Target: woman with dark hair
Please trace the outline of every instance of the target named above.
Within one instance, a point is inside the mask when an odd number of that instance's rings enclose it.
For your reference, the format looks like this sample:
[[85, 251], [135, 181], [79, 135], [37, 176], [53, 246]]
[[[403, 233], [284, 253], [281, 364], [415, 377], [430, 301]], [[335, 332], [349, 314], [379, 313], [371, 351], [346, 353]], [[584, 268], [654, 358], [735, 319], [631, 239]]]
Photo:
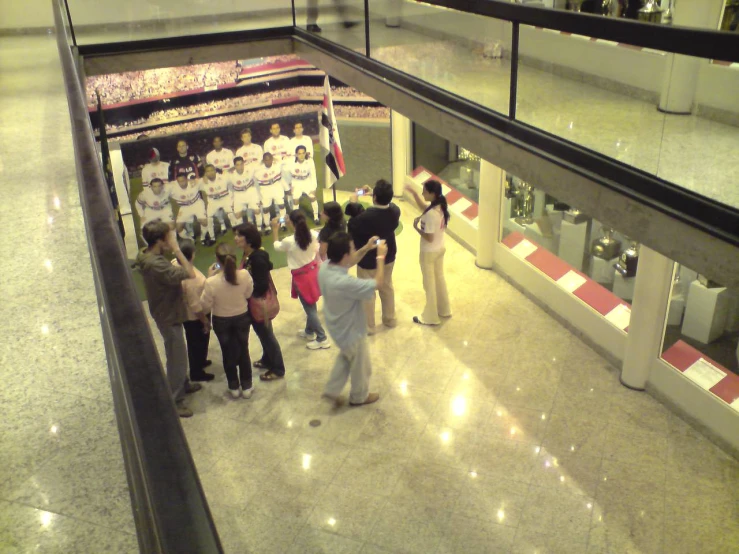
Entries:
[[414, 229], [421, 235], [420, 262], [426, 299], [426, 304], [422, 314], [413, 318], [414, 323], [430, 325], [439, 325], [441, 317], [451, 317], [451, 311], [443, 268], [445, 249], [445, 233], [450, 217], [445, 196], [443, 195], [441, 183], [435, 180], [429, 180], [424, 184], [421, 197], [412, 186], [406, 186], [406, 191], [412, 195], [416, 203], [423, 212], [421, 216], [414, 219]]
[[[246, 269], [252, 277], [253, 283], [252, 298], [261, 299], [265, 298], [270, 288], [270, 272], [274, 267], [267, 252], [261, 248], [262, 242], [262, 237], [258, 228], [253, 223], [246, 223], [233, 228], [235, 243], [244, 253], [240, 266], [241, 269]], [[271, 320], [266, 316], [262, 322], [257, 321], [254, 314], [250, 314], [252, 318], [252, 325], [262, 345], [262, 358], [253, 364], [255, 368], [268, 370], [259, 377], [263, 381], [271, 381], [283, 378], [285, 374], [285, 366], [280, 346], [274, 332]]]
[[322, 214], [321, 212], [320, 217], [324, 223], [324, 227], [320, 231], [318, 235], [320, 256], [322, 261], [326, 261], [326, 254], [329, 240], [336, 232], [346, 232], [346, 224], [341, 206], [338, 202], [332, 201], [324, 203]]
[[253, 289], [253, 280], [246, 269], [237, 269], [236, 257], [232, 245], [222, 243], [217, 246], [215, 251], [217, 262], [210, 267], [201, 298], [203, 312], [212, 312], [212, 325], [221, 347], [223, 358], [223, 364], [227, 379], [229, 392], [233, 398], [238, 398], [243, 393], [244, 398], [250, 398], [253, 392], [251, 364], [248, 351], [249, 329], [251, 321], [248, 311], [247, 299], [251, 296]]
[[[289, 231], [294, 231], [294, 235], [274, 242], [274, 250], [286, 252], [288, 266], [292, 274], [292, 297], [300, 300], [307, 317], [306, 324], [304, 330], [298, 332], [298, 336], [308, 340], [307, 348], [312, 350], [330, 348], [330, 343], [318, 317], [317, 302], [321, 295], [317, 278], [320, 261], [318, 254], [319, 249], [318, 234], [308, 228], [305, 216], [301, 211], [296, 209], [290, 212], [287, 222]], [[278, 237], [279, 219], [275, 217], [271, 223], [274, 236]]]

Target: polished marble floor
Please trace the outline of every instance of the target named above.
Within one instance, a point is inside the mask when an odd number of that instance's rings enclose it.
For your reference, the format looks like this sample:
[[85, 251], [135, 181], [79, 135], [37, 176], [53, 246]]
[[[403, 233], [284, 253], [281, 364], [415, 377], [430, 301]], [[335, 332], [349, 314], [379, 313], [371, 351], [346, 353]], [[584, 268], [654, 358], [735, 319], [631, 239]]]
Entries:
[[[275, 327], [289, 368], [285, 381], [258, 384], [251, 400], [228, 399], [217, 341], [213, 338], [210, 355], [217, 378], [189, 400], [195, 416], [182, 422], [227, 553], [523, 553], [726, 553], [739, 550], [739, 464], [650, 396], [623, 388], [613, 367], [495, 273], [475, 268], [472, 255], [450, 240], [446, 263], [454, 317], [439, 328], [421, 328], [410, 321], [423, 305], [416, 235], [406, 231], [399, 236], [399, 256], [394, 273], [400, 325], [370, 338], [374, 372], [371, 389], [382, 394], [379, 403], [369, 407], [335, 409], [318, 399], [337, 350], [310, 352], [295, 334], [305, 320], [300, 306], [288, 297], [289, 273], [284, 269], [273, 272], [283, 306]], [[408, 204], [400, 203], [407, 230], [414, 214]], [[259, 343], [252, 337], [252, 358], [260, 355]]]
[[68, 111], [55, 42], [52, 37], [0, 38], [0, 195], [0, 219], [4, 224], [4, 240], [0, 241], [0, 259], [3, 263], [2, 289], [4, 300], [0, 329], [3, 339], [0, 345], [0, 407], [0, 553], [46, 552], [50, 553], [137, 552], [137, 544], [112, 401], [73, 158]]

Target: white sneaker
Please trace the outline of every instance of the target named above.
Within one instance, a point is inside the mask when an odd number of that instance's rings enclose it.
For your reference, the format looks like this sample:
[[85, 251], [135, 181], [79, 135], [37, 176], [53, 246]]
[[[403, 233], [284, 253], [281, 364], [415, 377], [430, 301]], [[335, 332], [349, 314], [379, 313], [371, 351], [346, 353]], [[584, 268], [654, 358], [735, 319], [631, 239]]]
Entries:
[[241, 395], [241, 389], [237, 388], [238, 389], [229, 389], [229, 392], [232, 397], [232, 398], [236, 399], [240, 397]]
[[315, 333], [307, 333], [303, 330], [301, 330], [297, 332], [297, 336], [304, 339], [311, 341], [313, 341], [317, 338]]
[[253, 387], [252, 388], [244, 390], [243, 391], [243, 396], [245, 399], [249, 399], [252, 397], [253, 391], [254, 390]]
[[332, 346], [327, 338], [326, 340], [322, 341], [313, 340], [306, 345], [308, 349], [313, 350], [323, 349], [327, 349]]

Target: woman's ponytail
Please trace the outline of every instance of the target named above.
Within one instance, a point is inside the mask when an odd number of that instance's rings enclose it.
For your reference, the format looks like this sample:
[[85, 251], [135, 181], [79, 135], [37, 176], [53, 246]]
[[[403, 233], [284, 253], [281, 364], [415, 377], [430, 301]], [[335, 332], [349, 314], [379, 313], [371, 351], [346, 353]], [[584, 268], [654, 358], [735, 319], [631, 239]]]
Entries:
[[229, 244], [221, 243], [216, 249], [216, 256], [223, 269], [225, 279], [229, 284], [234, 285], [238, 284], [236, 272], [237, 272], [237, 267], [236, 258], [233, 249]]

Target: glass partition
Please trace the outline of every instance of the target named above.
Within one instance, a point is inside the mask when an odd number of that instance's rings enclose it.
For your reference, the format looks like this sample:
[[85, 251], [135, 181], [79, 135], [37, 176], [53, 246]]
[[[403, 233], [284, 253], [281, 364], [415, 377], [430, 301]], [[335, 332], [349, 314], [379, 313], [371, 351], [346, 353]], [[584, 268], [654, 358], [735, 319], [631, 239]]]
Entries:
[[693, 382], [739, 410], [739, 287], [725, 286], [683, 265], [676, 264], [663, 341], [662, 358]]
[[211, 0], [207, 2], [166, 0], [132, 0], [125, 2], [102, 2], [98, 0], [67, 0], [70, 10], [78, 45], [97, 44], [170, 37], [198, 35], [236, 31], [289, 27], [293, 24], [291, 0], [250, 0], [247, 4], [233, 0]]
[[440, 178], [451, 187], [455, 189], [466, 198], [474, 203], [479, 202], [480, 157], [458, 145], [449, 141], [418, 124], [413, 123], [413, 168], [421, 167]]
[[627, 333], [634, 291], [639, 253], [639, 244], [618, 231], [589, 216], [573, 206], [563, 203], [540, 188], [524, 181], [513, 175], [507, 173], [505, 197], [502, 208], [502, 241], [513, 253], [532, 264], [563, 288], [600, 313], [617, 328]]
[[364, 0], [337, 0], [333, 1], [321, 0], [295, 0], [295, 22], [296, 26], [321, 36], [333, 42], [362, 53], [366, 53], [365, 12]]
[[373, 17], [371, 21], [371, 57], [386, 64], [452, 93], [504, 114], [508, 114], [510, 87], [511, 23], [493, 18], [474, 15], [455, 10], [416, 3], [374, 0], [370, 4]]

